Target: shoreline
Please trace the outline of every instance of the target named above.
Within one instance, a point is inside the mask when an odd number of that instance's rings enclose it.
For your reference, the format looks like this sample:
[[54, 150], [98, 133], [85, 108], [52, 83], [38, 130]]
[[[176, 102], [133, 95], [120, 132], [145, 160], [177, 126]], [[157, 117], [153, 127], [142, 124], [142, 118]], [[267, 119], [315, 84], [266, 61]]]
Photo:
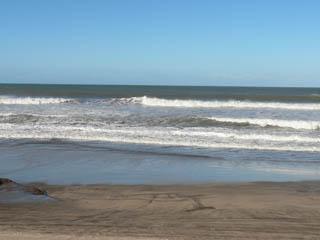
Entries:
[[36, 184], [36, 186], [45, 189], [50, 197], [53, 197], [56, 201], [32, 203], [0, 204], [0, 239], [6, 239], [10, 240], [19, 239], [17, 235], [26, 239], [39, 236], [39, 239], [76, 239], [80, 237], [84, 239], [204, 239], [212, 238], [217, 239], [315, 239], [320, 238], [320, 181], [302, 181], [298, 182], [260, 182], [238, 183], [219, 183], [175, 185], [110, 185], [104, 184], [82, 185], [54, 185]]

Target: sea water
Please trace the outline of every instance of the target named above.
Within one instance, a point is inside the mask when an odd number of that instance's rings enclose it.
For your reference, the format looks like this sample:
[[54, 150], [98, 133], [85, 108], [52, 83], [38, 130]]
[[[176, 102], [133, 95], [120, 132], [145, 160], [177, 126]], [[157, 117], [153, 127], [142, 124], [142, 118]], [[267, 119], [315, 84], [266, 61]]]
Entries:
[[9, 85], [1, 84], [0, 91], [0, 176], [27, 182], [36, 181], [67, 184], [76, 183], [153, 184], [180, 183], [194, 183], [220, 181], [279, 181], [320, 179], [320, 88], [273, 88], [138, 86], [57, 85]]

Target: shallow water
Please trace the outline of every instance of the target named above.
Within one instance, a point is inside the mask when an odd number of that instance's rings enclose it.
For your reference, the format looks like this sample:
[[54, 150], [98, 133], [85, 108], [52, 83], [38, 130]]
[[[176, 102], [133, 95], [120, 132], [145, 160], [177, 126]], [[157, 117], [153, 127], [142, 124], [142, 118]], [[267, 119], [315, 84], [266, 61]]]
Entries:
[[251, 150], [232, 150], [218, 149], [210, 153], [215, 156], [205, 157], [200, 155], [184, 154], [178, 154], [176, 149], [164, 149], [161, 154], [155, 152], [147, 146], [138, 150], [137, 147], [113, 144], [89, 143], [72, 143], [68, 142], [54, 143], [29, 143], [25, 141], [6, 143], [1, 145], [1, 151], [0, 162], [1, 166], [0, 175], [4, 177], [9, 177], [22, 182], [44, 182], [54, 184], [83, 184], [98, 183], [121, 184], [140, 184], [207, 183], [216, 181], [220, 182], [263, 181], [287, 181], [320, 179], [320, 167], [318, 162], [306, 159], [301, 162], [294, 161], [290, 162], [285, 161], [286, 155], [281, 156], [278, 152], [258, 152]]

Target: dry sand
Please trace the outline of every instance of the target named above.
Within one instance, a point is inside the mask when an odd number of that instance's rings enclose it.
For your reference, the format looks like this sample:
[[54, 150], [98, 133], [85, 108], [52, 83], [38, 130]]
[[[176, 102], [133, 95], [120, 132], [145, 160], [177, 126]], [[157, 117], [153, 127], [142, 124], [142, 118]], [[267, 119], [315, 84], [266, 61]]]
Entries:
[[42, 186], [57, 200], [49, 202], [0, 204], [0, 239], [12, 240], [21, 239], [31, 240], [44, 239], [118, 239], [122, 240], [143, 239], [288, 239], [320, 239], [320, 182], [299, 182], [297, 183], [258, 183], [236, 184], [223, 184], [164, 186], [126, 186], [104, 185], [76, 186]]

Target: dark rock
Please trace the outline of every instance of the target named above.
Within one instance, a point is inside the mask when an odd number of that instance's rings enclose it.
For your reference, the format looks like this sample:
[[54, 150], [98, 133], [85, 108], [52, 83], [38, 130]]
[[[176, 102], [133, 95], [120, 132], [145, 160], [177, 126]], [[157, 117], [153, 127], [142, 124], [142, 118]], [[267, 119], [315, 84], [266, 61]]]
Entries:
[[14, 185], [15, 182], [9, 179], [5, 178], [0, 178], [0, 186], [7, 185], [13, 183]]
[[10, 190], [19, 189], [25, 192], [31, 193], [33, 195], [43, 195], [47, 196], [48, 195], [46, 191], [36, 187], [32, 186], [26, 186], [15, 182], [9, 179], [5, 178], [0, 178], [0, 187], [2, 187], [6, 189], [6, 190]]

